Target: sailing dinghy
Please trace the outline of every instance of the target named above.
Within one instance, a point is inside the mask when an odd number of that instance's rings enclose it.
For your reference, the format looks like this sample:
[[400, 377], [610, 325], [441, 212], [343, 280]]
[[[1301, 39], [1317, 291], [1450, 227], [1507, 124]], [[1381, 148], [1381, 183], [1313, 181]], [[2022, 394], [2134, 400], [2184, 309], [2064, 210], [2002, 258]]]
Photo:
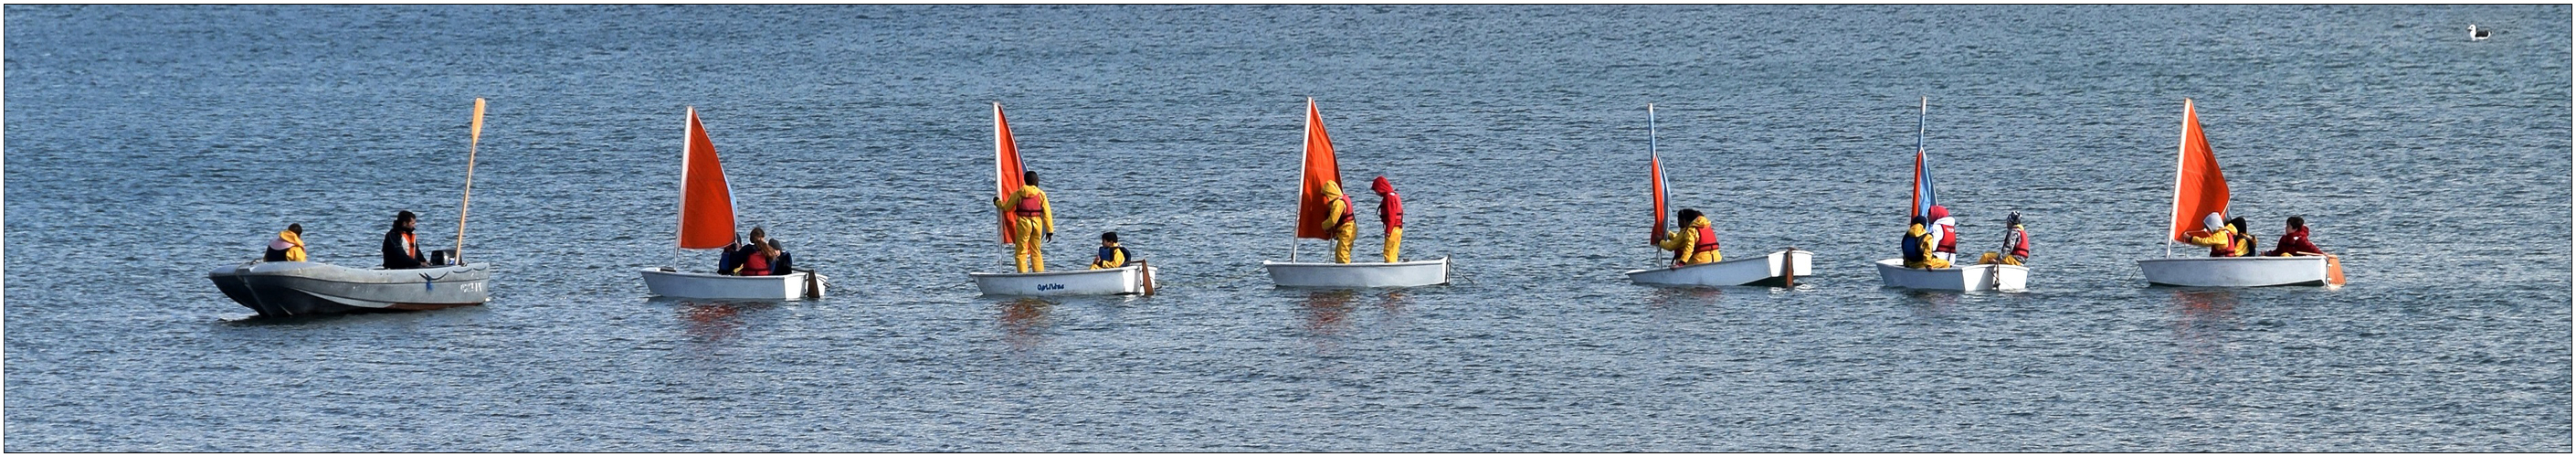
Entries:
[[2186, 99], [2178, 158], [2175, 196], [2170, 215], [2165, 258], [2139, 260], [2138, 264], [2148, 282], [2153, 285], [2198, 287], [2339, 286], [2344, 283], [2338, 258], [2333, 256], [2247, 257], [2172, 258], [2172, 242], [2189, 238], [2188, 233], [2201, 228], [2200, 222], [2205, 215], [2226, 213], [2230, 195], [2222, 173], [2199, 123], [2191, 100]]
[[[1302, 263], [1297, 261], [1293, 237], [1289, 262], [1263, 261], [1262, 265], [1278, 287], [1360, 288], [1421, 286], [1448, 283], [1450, 262], [1448, 258], [1392, 263]], [[1303, 164], [1295, 238], [1332, 239], [1332, 235], [1319, 226], [1328, 215], [1329, 208], [1321, 190], [1323, 183], [1340, 184], [1336, 156], [1314, 101], [1310, 98], [1302, 160]]]
[[[2017, 291], [2025, 289], [2030, 270], [2026, 266], [1993, 264], [1988, 265], [1957, 263], [1948, 268], [1908, 268], [1904, 266], [1904, 259], [1900, 257], [1874, 262], [1884, 286], [1912, 289], [1962, 291], [1996, 290]], [[1918, 113], [1918, 150], [1914, 160], [1912, 217], [1925, 215], [1936, 202], [1934, 184], [1928, 168], [1928, 156], [1923, 146], [1924, 127], [1923, 117], [1928, 111], [1928, 97], [1923, 100]]]
[[[1787, 248], [1762, 256], [1675, 267], [1632, 270], [1623, 273], [1638, 284], [1676, 286], [1760, 286], [1785, 287], [1794, 286], [1795, 277], [1810, 275], [1813, 252]], [[1655, 140], [1653, 106], [1649, 105], [1651, 195], [1654, 218], [1649, 244], [1661, 243], [1666, 233], [1664, 229], [1667, 212], [1666, 187]]]
[[[1121, 268], [1022, 273], [1000, 273], [968, 272], [984, 295], [1044, 296], [1152, 294], [1153, 278], [1158, 271], [1142, 261], [1132, 261]], [[993, 103], [997, 147], [996, 160], [997, 197], [1006, 197], [1018, 191], [1022, 184], [1023, 168], [1016, 145], [1001, 107]], [[1014, 221], [1008, 211], [998, 211], [1002, 242], [1009, 246]]]
[[[735, 214], [727, 180], [717, 153], [692, 106], [687, 111], [676, 236], [678, 248], [686, 250], [719, 249], [732, 244], [735, 236]], [[782, 275], [736, 276], [710, 272], [692, 272], [664, 267], [641, 269], [642, 277], [652, 295], [670, 297], [716, 299], [785, 300], [820, 298], [825, 290], [825, 277], [810, 270], [799, 270]]]
[[[489, 301], [488, 282], [491, 277], [491, 266], [481, 263], [395, 270], [350, 268], [319, 262], [272, 262], [256, 261], [212, 270], [207, 276], [225, 296], [265, 317], [315, 315], [365, 311], [402, 310], [423, 310], [484, 304]], [[473, 149], [478, 146], [486, 101], [477, 98], [470, 127], [467, 195], [469, 203]], [[457, 253], [461, 253], [464, 223], [461, 209]], [[448, 263], [444, 258], [432, 261]]]

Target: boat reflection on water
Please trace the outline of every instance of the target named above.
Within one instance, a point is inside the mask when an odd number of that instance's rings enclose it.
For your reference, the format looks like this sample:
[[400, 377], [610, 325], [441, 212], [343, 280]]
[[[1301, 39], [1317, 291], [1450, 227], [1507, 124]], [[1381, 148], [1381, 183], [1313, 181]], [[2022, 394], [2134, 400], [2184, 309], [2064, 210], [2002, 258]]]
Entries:
[[2234, 290], [2176, 290], [2171, 295], [2172, 308], [2176, 315], [2172, 326], [2177, 344], [2189, 355], [2210, 355], [2222, 352], [2226, 344], [2224, 333], [2236, 330], [2241, 326], [2233, 310], [2240, 303]]
[[1052, 325], [1048, 314], [1055, 303], [1032, 297], [1021, 297], [998, 303], [997, 324], [1002, 333], [1003, 340], [1009, 348], [1015, 351], [1025, 351], [1044, 346], [1047, 328]]
[[745, 319], [747, 314], [775, 307], [776, 303], [757, 301], [726, 301], [687, 299], [655, 299], [676, 301], [678, 306], [674, 309], [681, 319], [682, 330], [692, 341], [702, 343], [719, 343], [738, 338], [746, 326]]
[[1933, 318], [1946, 316], [1956, 305], [1961, 297], [1961, 292], [1947, 291], [1908, 289], [1902, 293], [1912, 305], [1910, 310], [1915, 318]]
[[1725, 295], [1721, 288], [1695, 287], [1655, 287], [1650, 289], [1648, 299], [1650, 307], [1658, 309], [1692, 306], [1702, 306], [1715, 303]]

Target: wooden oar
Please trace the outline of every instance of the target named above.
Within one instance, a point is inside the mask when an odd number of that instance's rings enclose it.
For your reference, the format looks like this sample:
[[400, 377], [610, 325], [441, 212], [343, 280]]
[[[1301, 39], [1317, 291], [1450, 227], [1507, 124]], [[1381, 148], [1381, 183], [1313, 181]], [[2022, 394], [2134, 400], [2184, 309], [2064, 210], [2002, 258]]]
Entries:
[[1153, 269], [1144, 261], [1139, 260], [1136, 264], [1140, 271], [1142, 281], [1143, 295], [1148, 296], [1153, 296], [1156, 292], [1156, 287], [1153, 275]]
[[476, 98], [470, 128], [468, 169], [465, 176], [465, 183], [463, 200], [460, 208], [459, 221], [457, 225], [457, 234], [452, 262], [458, 265], [463, 265], [462, 252], [467, 213], [470, 209], [471, 177], [474, 166], [476, 149], [479, 144], [479, 135], [482, 128], [486, 102], [483, 98]]

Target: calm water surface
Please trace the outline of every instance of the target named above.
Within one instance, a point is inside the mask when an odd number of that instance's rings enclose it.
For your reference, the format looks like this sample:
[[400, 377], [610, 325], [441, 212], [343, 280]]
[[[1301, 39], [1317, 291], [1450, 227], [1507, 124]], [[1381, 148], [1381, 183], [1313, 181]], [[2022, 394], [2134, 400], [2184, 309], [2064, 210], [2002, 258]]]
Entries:
[[[113, 7], [7, 6], [5, 44], [5, 374], [5, 451], [478, 450], [1371, 450], [2570, 451], [2570, 7], [2558, 5], [2447, 7]], [[500, 268], [489, 307], [268, 321], [218, 295], [204, 272], [251, 258], [273, 230], [300, 221], [320, 261], [373, 266], [374, 244], [394, 210], [420, 211], [424, 245], [452, 244], [472, 97], [492, 100], [476, 172], [467, 254]], [[1456, 258], [1455, 284], [1398, 291], [1274, 290], [1256, 262], [1286, 257], [1302, 102], [1319, 100], [1349, 181], [1388, 175], [1409, 199], [1409, 256]], [[2204, 290], [2146, 287], [2132, 261], [2160, 255], [2182, 99], [2195, 98], [2236, 200], [2268, 247], [2282, 217], [2304, 215], [2350, 271], [2351, 287]], [[767, 227], [837, 287], [820, 302], [734, 303], [648, 299], [636, 268], [710, 265], [711, 256], [671, 248], [683, 107], [700, 108], [730, 173], [742, 224]], [[1096, 232], [1115, 230], [1165, 271], [1165, 294], [1149, 298], [981, 298], [963, 273], [1008, 267], [989, 222], [990, 101], [1006, 103], [1031, 169], [1044, 171], [1060, 217], [1054, 267], [1073, 268]], [[1880, 289], [1868, 262], [1895, 254], [1920, 95], [1930, 97], [1928, 151], [1971, 248], [1995, 244], [2007, 210], [2026, 215], [2039, 252], [2029, 293], [1922, 293]], [[1632, 286], [1618, 273], [1659, 257], [1644, 245], [1645, 104], [1657, 103], [1676, 204], [1708, 211], [1734, 257], [1794, 246], [1817, 252], [1817, 272], [1795, 289], [1674, 290]], [[2469, 42], [2469, 23], [2501, 30], [2492, 40]]]

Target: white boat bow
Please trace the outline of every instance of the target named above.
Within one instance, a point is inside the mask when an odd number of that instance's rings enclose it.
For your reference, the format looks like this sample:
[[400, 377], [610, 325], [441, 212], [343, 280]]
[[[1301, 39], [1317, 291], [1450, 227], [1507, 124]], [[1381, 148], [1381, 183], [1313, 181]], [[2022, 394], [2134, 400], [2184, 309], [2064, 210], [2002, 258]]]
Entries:
[[1951, 268], [1929, 269], [1904, 267], [1902, 258], [1878, 260], [1875, 264], [1884, 286], [1912, 289], [1960, 291], [1998, 290], [2007, 291], [2025, 290], [2030, 270], [2026, 266], [2004, 265], [1955, 265]]
[[1406, 287], [1444, 284], [1449, 281], [1450, 260], [1444, 257], [1432, 260], [1391, 263], [1307, 263], [1264, 261], [1262, 265], [1278, 287], [1326, 287], [1349, 288]]
[[827, 278], [811, 271], [798, 271], [787, 275], [737, 276], [704, 273], [671, 271], [665, 268], [647, 268], [640, 271], [650, 293], [657, 296], [684, 298], [780, 300], [794, 300], [819, 298], [823, 295]]
[[2198, 287], [2324, 286], [2329, 282], [2329, 258], [2321, 256], [2296, 256], [2292, 257], [2219, 257], [2147, 259], [2137, 261], [2147, 281], [2154, 285]]
[[1082, 295], [1117, 295], [1146, 293], [1152, 277], [1160, 272], [1156, 267], [1139, 264], [1112, 269], [1078, 270], [1032, 273], [995, 273], [971, 272], [967, 275], [976, 282], [981, 292], [987, 295], [1049, 296]]
[[1768, 255], [1672, 268], [1659, 268], [1632, 270], [1623, 273], [1637, 284], [1682, 286], [1764, 286], [1781, 287], [1793, 285], [1796, 277], [1810, 276], [1813, 252], [1790, 249], [1772, 252]]

